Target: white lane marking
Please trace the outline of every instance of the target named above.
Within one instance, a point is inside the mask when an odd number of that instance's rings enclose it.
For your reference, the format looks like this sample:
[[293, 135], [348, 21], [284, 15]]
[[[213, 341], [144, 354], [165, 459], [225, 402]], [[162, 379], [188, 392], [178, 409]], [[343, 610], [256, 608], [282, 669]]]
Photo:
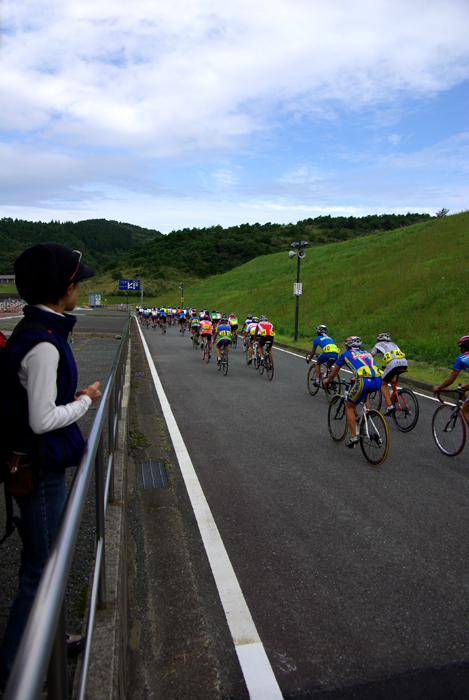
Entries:
[[[299, 358], [304, 360], [303, 356], [297, 353], [290, 351], [274, 346], [273, 345], [273, 349], [289, 354], [293, 355]], [[439, 399], [421, 393], [412, 389], [413, 393], [424, 398], [434, 401], [439, 402]], [[351, 374], [353, 373], [345, 368], [341, 368], [341, 372], [345, 372]], [[397, 388], [406, 388], [401, 386], [400, 386]], [[454, 404], [449, 404], [452, 405]]]
[[155, 387], [165, 418], [202, 538], [232, 636], [242, 671], [251, 700], [284, 700], [237, 579], [189, 455], [161, 383], [148, 347], [139, 324], [137, 323]]

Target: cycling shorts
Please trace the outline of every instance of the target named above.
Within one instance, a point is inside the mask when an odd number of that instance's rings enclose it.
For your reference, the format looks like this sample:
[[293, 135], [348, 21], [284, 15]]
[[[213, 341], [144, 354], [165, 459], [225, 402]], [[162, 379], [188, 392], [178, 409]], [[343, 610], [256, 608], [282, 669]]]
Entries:
[[321, 364], [327, 362], [327, 361], [331, 361], [335, 362], [336, 361], [338, 357], [338, 353], [328, 353], [322, 352], [317, 359], [317, 363]]
[[230, 324], [232, 332], [233, 331], [237, 331], [238, 327], [238, 324], [234, 324], [232, 325]]
[[207, 340], [211, 341], [212, 337], [212, 334], [210, 333], [203, 333], [199, 335], [202, 340], [205, 338], [207, 338]]
[[266, 344], [268, 349], [271, 349], [273, 344], [274, 339], [273, 336], [259, 336], [258, 339], [259, 345], [262, 349]]
[[231, 340], [228, 338], [222, 338], [218, 340], [217, 339], [216, 345], [217, 347], [221, 347], [224, 345], [229, 345], [231, 344]]
[[354, 380], [346, 396], [346, 400], [355, 405], [360, 403], [365, 400], [368, 393], [372, 391], [381, 390], [382, 378], [381, 377], [367, 378], [358, 377]]
[[385, 372], [382, 376], [382, 380], [387, 383], [391, 382], [392, 379], [400, 374], [408, 371], [408, 367], [406, 366], [400, 366], [402, 367], [397, 366], [399, 367], [394, 367], [389, 371], [388, 372], [386, 367]]

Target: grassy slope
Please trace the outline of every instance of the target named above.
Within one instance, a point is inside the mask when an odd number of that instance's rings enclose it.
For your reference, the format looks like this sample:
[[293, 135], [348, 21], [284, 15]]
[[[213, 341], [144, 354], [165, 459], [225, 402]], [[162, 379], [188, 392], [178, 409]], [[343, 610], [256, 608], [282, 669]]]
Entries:
[[[367, 347], [371, 347], [378, 332], [389, 332], [411, 358], [449, 367], [457, 354], [457, 341], [461, 335], [469, 332], [469, 321], [467, 317], [469, 211], [464, 213], [376, 235], [310, 249], [301, 263], [301, 280], [303, 284], [303, 296], [300, 300], [299, 337], [310, 340], [317, 323], [327, 324], [334, 338], [340, 340], [351, 334], [359, 334]], [[258, 258], [223, 275], [214, 276], [185, 289], [185, 302], [198, 308], [205, 306], [239, 314], [267, 314], [280, 334], [292, 337], [294, 329], [294, 309], [293, 284], [296, 280], [296, 257], [292, 261], [285, 252]], [[173, 294], [158, 298], [158, 302], [177, 303], [180, 295], [176, 287]]]

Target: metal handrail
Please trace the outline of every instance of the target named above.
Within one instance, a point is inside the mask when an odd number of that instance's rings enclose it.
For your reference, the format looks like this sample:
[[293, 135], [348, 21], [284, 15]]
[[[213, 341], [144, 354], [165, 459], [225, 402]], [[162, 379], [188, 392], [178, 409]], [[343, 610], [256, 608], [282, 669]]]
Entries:
[[[52, 544], [28, 620], [4, 694], [4, 700], [35, 700], [40, 698], [46, 673], [48, 685], [48, 697], [52, 700], [64, 700], [68, 699], [65, 623], [65, 593], [76, 542], [94, 467], [96, 475], [96, 552], [92, 591], [86, 628], [86, 640], [80, 680], [79, 698], [83, 698], [86, 686], [96, 604], [101, 609], [105, 607], [105, 537], [104, 526], [108, 494], [112, 503], [114, 488], [114, 453], [116, 448], [118, 423], [126, 369], [130, 324], [129, 318], [111, 369], [83, 455], [74, 477], [55, 538]], [[106, 486], [104, 482], [104, 450], [103, 433], [107, 409], [109, 429], [109, 457], [107, 461]]]

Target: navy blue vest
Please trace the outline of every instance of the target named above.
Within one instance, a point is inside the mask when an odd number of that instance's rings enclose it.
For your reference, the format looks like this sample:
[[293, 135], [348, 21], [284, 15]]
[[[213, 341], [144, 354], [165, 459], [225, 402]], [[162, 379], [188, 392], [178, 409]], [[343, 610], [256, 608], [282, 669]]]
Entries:
[[78, 466], [84, 446], [84, 440], [77, 423], [44, 434], [40, 436], [36, 435], [29, 426], [27, 393], [19, 381], [18, 372], [22, 360], [29, 350], [40, 342], [51, 342], [57, 349], [60, 356], [57, 374], [57, 394], [56, 405], [65, 405], [73, 401], [76, 392], [78, 376], [75, 360], [68, 342], [68, 336], [76, 322], [76, 316], [50, 313], [34, 307], [26, 306], [24, 310], [25, 318], [41, 325], [48, 330], [25, 330], [8, 345], [7, 369], [0, 387], [0, 408], [1, 430], [10, 450], [32, 456], [38, 465], [60, 470], [70, 466]]

